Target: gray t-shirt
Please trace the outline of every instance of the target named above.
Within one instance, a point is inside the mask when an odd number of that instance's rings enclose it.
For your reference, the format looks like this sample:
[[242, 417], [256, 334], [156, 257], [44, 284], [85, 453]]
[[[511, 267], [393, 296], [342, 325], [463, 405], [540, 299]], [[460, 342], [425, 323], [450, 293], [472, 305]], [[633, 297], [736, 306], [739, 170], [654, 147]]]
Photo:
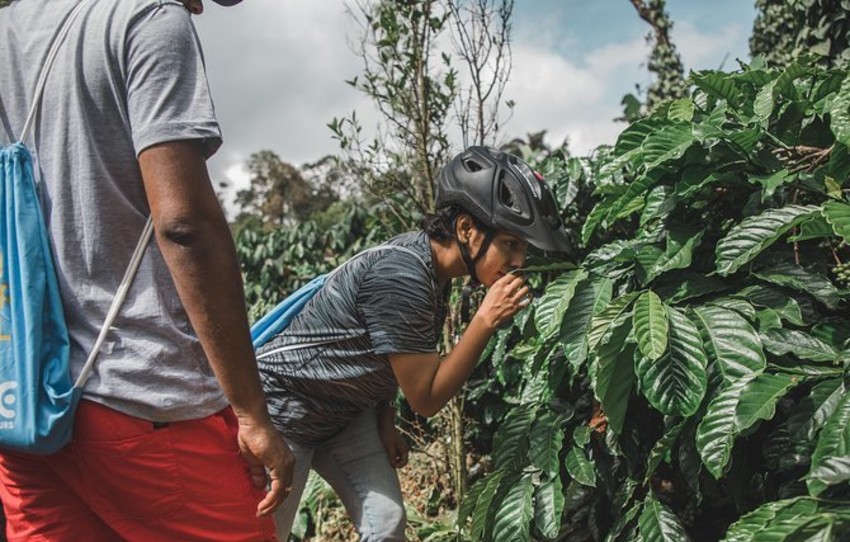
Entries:
[[[38, 118], [27, 144], [35, 157], [71, 342], [72, 365], [75, 377], [93, 345], [150, 212], [136, 156], [153, 144], [176, 140], [202, 140], [209, 156], [221, 145], [220, 134], [208, 88], [200, 45], [188, 12], [180, 2], [171, 0], [92, 0], [77, 17], [51, 69]], [[141, 419], [172, 421], [202, 417], [227, 405], [178, 297], [172, 279], [155, 241], [149, 245], [122, 309], [105, 342], [83, 396]], [[33, 96], [34, 87], [54, 34], [78, 0], [16, 0], [0, 11], [0, 144], [17, 141]]]
[[[286, 329], [258, 350], [260, 370], [272, 420], [285, 437], [305, 446], [317, 446], [343, 428], [366, 409], [395, 396], [397, 383], [388, 359], [390, 353], [435, 353], [446, 312], [446, 294], [438, 286], [429, 239], [423, 231], [396, 236], [388, 244], [400, 245], [414, 252], [392, 249], [370, 252], [352, 259], [328, 279], [324, 286], [307, 304]], [[286, 351], [278, 351], [287, 345], [321, 343], [328, 340], [336, 340], [325, 345]]]

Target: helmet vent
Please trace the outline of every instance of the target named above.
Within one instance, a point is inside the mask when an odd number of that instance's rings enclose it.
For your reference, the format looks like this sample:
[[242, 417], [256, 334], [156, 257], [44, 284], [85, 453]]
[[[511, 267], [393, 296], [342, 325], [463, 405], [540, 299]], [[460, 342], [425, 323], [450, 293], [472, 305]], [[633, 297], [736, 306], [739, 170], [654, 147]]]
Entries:
[[481, 164], [476, 161], [471, 159], [468, 159], [463, 162], [465, 168], [470, 172], [475, 172], [483, 170], [485, 168]]
[[499, 200], [504, 206], [513, 210], [519, 211], [519, 207], [517, 203], [515, 195], [506, 182], [504, 182], [504, 172], [502, 172], [502, 177], [499, 184]]

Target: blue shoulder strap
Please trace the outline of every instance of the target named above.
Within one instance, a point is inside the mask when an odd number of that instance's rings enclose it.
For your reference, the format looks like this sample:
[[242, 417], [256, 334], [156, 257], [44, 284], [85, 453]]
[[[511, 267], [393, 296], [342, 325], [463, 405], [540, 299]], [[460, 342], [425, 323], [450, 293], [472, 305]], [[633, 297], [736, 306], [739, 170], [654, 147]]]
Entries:
[[[414, 251], [403, 246], [386, 244], [375, 247], [362, 251], [329, 273], [318, 276], [286, 298], [254, 324], [251, 328], [251, 338], [255, 350], [261, 347], [287, 327], [293, 319], [318, 292], [329, 278], [338, 272], [350, 262], [368, 253], [390, 249], [403, 251], [416, 257], [427, 269], [428, 265], [422, 257]], [[339, 337], [322, 341], [284, 346], [262, 354], [258, 360], [280, 352], [301, 349], [337, 342]]]

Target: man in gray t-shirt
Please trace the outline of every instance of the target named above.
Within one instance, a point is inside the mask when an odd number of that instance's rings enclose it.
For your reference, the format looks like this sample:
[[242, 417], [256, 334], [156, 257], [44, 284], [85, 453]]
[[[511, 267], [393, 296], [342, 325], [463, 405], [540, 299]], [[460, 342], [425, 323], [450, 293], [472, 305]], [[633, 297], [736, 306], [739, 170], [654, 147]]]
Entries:
[[[290, 483], [293, 458], [269, 422], [250, 341], [240, 277], [231, 235], [207, 174], [205, 161], [222, 143], [208, 88], [201, 48], [189, 15], [203, 10], [201, 0], [89, 0], [74, 20], [52, 66], [29, 146], [33, 153], [71, 341], [72, 377], [76, 377], [92, 347], [149, 214], [153, 219], [156, 241], [148, 246], [130, 291], [100, 353], [83, 393], [71, 444], [57, 454], [42, 457], [0, 452], [0, 494], [9, 520], [9, 539], [78, 539], [84, 532], [98, 540], [264, 539], [273, 537], [271, 519], [255, 520], [256, 513], [267, 516], [282, 500]], [[78, 0], [13, 0], [0, 14], [0, 144], [11, 144], [19, 137], [40, 70], [55, 34]], [[265, 465], [271, 471], [271, 490], [264, 498]], [[229, 6], [239, 0], [215, 0]]]

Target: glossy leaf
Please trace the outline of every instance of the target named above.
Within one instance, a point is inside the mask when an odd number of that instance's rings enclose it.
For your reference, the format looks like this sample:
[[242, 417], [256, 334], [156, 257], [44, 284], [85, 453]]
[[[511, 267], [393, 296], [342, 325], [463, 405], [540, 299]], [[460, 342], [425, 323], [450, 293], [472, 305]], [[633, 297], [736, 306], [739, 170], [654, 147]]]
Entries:
[[643, 510], [639, 519], [640, 533], [644, 542], [685, 542], [690, 540], [684, 528], [671, 510], [659, 501], [650, 493], [645, 500]]
[[550, 478], [557, 477], [560, 471], [559, 454], [564, 442], [564, 434], [559, 418], [554, 412], [547, 410], [541, 415], [537, 416], [533, 423], [530, 435], [529, 457], [531, 464], [540, 469]]
[[635, 378], [633, 359], [634, 345], [625, 343], [631, 329], [630, 321], [626, 320], [611, 333], [610, 339], [601, 345], [597, 353], [593, 383], [596, 397], [601, 404], [607, 419], [609, 429], [615, 434], [621, 434]]
[[761, 334], [763, 344], [767, 350], [776, 355], [782, 356], [790, 353], [802, 360], [821, 361], [835, 361], [839, 355], [835, 348], [821, 340], [803, 331], [787, 329], [782, 329], [771, 329]]
[[553, 539], [557, 538], [562, 523], [561, 519], [563, 514], [565, 502], [563, 486], [559, 476], [555, 477], [540, 484], [536, 489], [534, 493], [534, 518], [535, 524], [543, 536], [549, 539]]
[[757, 376], [753, 374], [741, 378], [722, 387], [709, 403], [705, 414], [697, 429], [696, 439], [697, 447], [703, 463], [711, 474], [717, 479], [721, 477], [731, 456], [731, 452], [737, 435], [736, 418], [736, 412], [744, 387]]
[[633, 328], [640, 352], [651, 361], [656, 360], [664, 354], [667, 348], [668, 336], [668, 324], [666, 310], [660, 298], [651, 290], [642, 294], [635, 302], [633, 313]]
[[710, 359], [716, 360], [725, 380], [731, 382], [764, 369], [766, 365], [766, 360], [759, 335], [739, 313], [718, 306], [708, 305], [694, 309], [694, 317], [702, 332], [706, 351]]
[[832, 227], [836, 235], [841, 236], [846, 243], [850, 243], [850, 205], [844, 203], [833, 201], [829, 201], [824, 204], [822, 213], [828, 222]]
[[534, 515], [533, 504], [533, 495], [534, 489], [531, 474], [527, 473], [513, 486], [509, 490], [503, 501], [499, 505], [495, 518], [495, 522], [493, 526], [493, 541], [498, 542], [526, 542], [531, 540], [530, 533], [530, 525]]
[[495, 515], [495, 511], [493, 507], [493, 500], [500, 485], [503, 478], [503, 471], [497, 470], [478, 483], [481, 487], [473, 509], [471, 513], [472, 520], [471, 531], [471, 536], [473, 540], [479, 540], [483, 539], [487, 530], [492, 524]]
[[644, 356], [639, 356], [635, 367], [642, 393], [656, 409], [664, 414], [689, 416], [697, 410], [706, 390], [706, 357], [698, 328], [685, 315], [676, 309], [667, 307], [670, 331], [668, 354], [654, 361]]
[[821, 210], [815, 206], [790, 205], [779, 209], [770, 209], [757, 216], [747, 218], [731, 229], [727, 235], [718, 242], [716, 252], [716, 261], [718, 273], [724, 276], [730, 275], [749, 262], [765, 249], [784, 235], [789, 229], [811, 218]]
[[588, 347], [591, 351], [596, 349], [600, 343], [605, 340], [609, 336], [613, 329], [621, 323], [623, 319], [629, 315], [628, 310], [632, 302], [637, 297], [637, 293], [630, 293], [615, 299], [592, 319], [588, 339]]
[[815, 451], [812, 456], [811, 470], [807, 482], [810, 493], [817, 496], [828, 487], [828, 480], [818, 477], [836, 467], [832, 466], [835, 458], [840, 458], [850, 455], [850, 394], [844, 394], [824, 426], [820, 433]]
[[777, 402], [786, 395], [788, 391], [798, 383], [798, 377], [781, 374], [776, 375], [763, 373], [758, 375], [744, 386], [735, 413], [735, 428], [738, 433], [743, 432], [760, 420], [769, 420], [773, 418]]
[[592, 487], [596, 485], [596, 473], [593, 465], [587, 457], [585, 451], [581, 448], [574, 446], [566, 453], [565, 464], [568, 473], [575, 481], [583, 485]]
[[580, 269], [562, 274], [549, 284], [535, 309], [534, 320], [541, 337], [545, 339], [555, 334], [560, 327], [565, 313], [573, 297], [577, 284], [586, 277], [586, 271]]
[[842, 83], [840, 88], [831, 105], [831, 123], [830, 127], [837, 140], [846, 146], [850, 146], [850, 77], [846, 77]]
[[[764, 504], [755, 510], [744, 515], [729, 528], [722, 542], [758, 542], [764, 539], [766, 529], [774, 524], [786, 522], [802, 517], [809, 517], [817, 511], [817, 505], [813, 500], [803, 498], [769, 502]], [[780, 536], [777, 540], [783, 540]]]
[[648, 262], [641, 262], [646, 275], [642, 282], [647, 284], [662, 274], [672, 270], [687, 268], [691, 265], [693, 252], [700, 242], [704, 232], [700, 231], [695, 233], [685, 228], [676, 228], [669, 231], [666, 243], [666, 249]]
[[754, 273], [758, 278], [777, 285], [787, 287], [808, 293], [829, 308], [834, 308], [840, 300], [840, 295], [838, 290], [829, 279], [824, 276], [806, 269], [798, 265], [785, 262]]
[[592, 319], [596, 312], [610, 303], [613, 284], [611, 279], [585, 280], [577, 286], [575, 296], [569, 307], [565, 313], [560, 331], [560, 337], [565, 356], [572, 366], [578, 370], [585, 361], [588, 354], [588, 336]]
[[496, 467], [501, 467], [519, 461], [525, 457], [529, 446], [528, 441], [532, 423], [536, 414], [536, 406], [525, 405], [514, 409], [509, 413], [494, 436], [494, 455]]

